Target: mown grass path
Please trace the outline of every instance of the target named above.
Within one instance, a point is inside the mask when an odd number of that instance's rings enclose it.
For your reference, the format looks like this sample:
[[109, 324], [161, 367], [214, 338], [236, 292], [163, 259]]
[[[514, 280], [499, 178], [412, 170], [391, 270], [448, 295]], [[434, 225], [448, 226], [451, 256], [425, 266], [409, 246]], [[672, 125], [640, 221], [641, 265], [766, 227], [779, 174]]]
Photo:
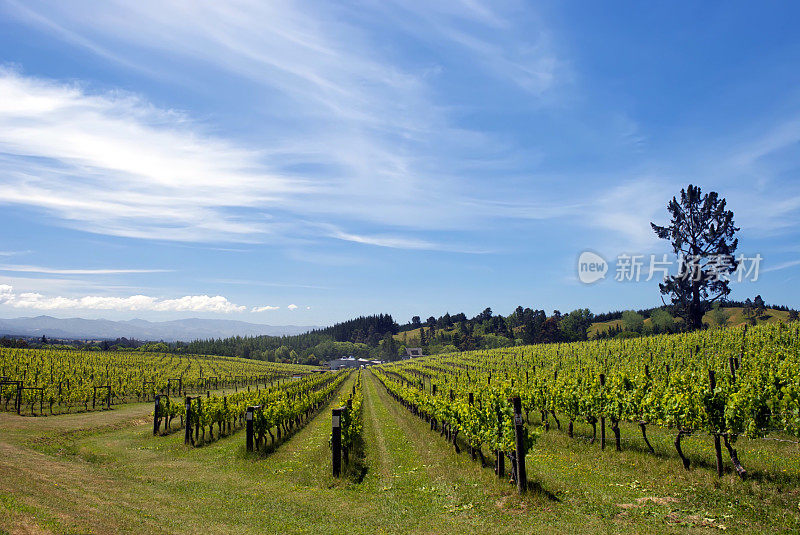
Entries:
[[365, 492], [374, 493], [382, 504], [382, 515], [386, 521], [374, 527], [381, 533], [518, 533], [529, 521], [520, 522], [519, 510], [512, 513], [504, 507], [506, 497], [514, 501], [513, 488], [496, 481], [490, 471], [482, 469], [463, 455], [456, 455], [446, 443], [423, 422], [409, 414], [405, 409], [389, 397], [382, 386], [371, 374], [367, 374], [364, 383], [365, 436], [367, 460], [370, 470], [363, 482]]

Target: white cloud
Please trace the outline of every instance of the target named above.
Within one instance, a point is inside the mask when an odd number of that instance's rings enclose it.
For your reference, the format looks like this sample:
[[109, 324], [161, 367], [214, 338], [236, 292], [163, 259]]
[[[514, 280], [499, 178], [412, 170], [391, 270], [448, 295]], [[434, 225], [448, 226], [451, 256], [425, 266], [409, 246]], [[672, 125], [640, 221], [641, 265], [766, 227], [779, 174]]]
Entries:
[[7, 70], [0, 70], [0, 170], [4, 171], [0, 185], [0, 203], [38, 206], [84, 230], [122, 236], [170, 239], [183, 241], [256, 240], [272, 231], [264, 216], [247, 218], [230, 214], [230, 208], [270, 208], [290, 193], [299, 193], [308, 189], [301, 179], [287, 179], [268, 171], [260, 162], [259, 153], [203, 133], [201, 128], [176, 112], [158, 109], [135, 97], [119, 93], [92, 94], [80, 87], [26, 77]]
[[25, 265], [7, 265], [0, 265], [0, 271], [38, 273], [51, 274], [84, 275], [122, 274], [149, 273], [158, 273], [169, 272], [173, 270], [155, 269], [64, 269]]
[[0, 303], [4, 303], [14, 298], [13, 290], [13, 286], [2, 284], [4, 285], [0, 285]]
[[250, 311], [256, 313], [267, 311], [277, 310], [281, 307], [276, 306], [264, 305], [266, 306], [254, 307]]
[[224, 313], [241, 312], [245, 311], [246, 307], [233, 304], [222, 296], [191, 295], [173, 299], [164, 299], [142, 295], [135, 295], [127, 297], [86, 296], [77, 298], [61, 297], [47, 297], [39, 293], [31, 292], [16, 294], [11, 285], [0, 285], [0, 305], [5, 305], [17, 308], [43, 310], [77, 309], [90, 310], [138, 311], [177, 312], [205, 312]]
[[291, 304], [286, 307], [290, 310], [295, 310], [300, 307], [294, 304]]

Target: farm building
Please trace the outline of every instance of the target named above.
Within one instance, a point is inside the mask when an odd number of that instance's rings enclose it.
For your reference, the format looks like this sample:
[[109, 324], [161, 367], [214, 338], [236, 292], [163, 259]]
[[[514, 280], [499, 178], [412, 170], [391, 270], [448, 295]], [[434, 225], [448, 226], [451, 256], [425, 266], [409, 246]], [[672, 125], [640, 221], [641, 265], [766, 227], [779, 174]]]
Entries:
[[331, 370], [346, 368], [358, 368], [363, 366], [365, 367], [383, 363], [379, 360], [373, 360], [351, 357], [345, 357], [328, 361], [328, 365]]
[[422, 350], [422, 348], [407, 348], [406, 351], [406, 355], [402, 358], [404, 359], [420, 357], [424, 356]]

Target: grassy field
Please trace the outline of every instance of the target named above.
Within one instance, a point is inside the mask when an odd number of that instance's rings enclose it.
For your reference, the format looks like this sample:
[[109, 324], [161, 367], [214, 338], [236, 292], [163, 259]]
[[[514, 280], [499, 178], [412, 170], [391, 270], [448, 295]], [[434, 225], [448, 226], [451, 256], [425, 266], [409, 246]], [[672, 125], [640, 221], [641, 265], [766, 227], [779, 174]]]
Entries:
[[[646, 454], [637, 428], [623, 427], [623, 453], [588, 442], [589, 426], [577, 425], [575, 440], [555, 428], [541, 435], [526, 461], [535, 490], [520, 499], [512, 486], [463, 454], [459, 455], [425, 424], [389, 398], [378, 381], [367, 372], [364, 382], [364, 433], [367, 471], [362, 481], [332, 479], [328, 441], [331, 414], [327, 408], [268, 457], [245, 455], [243, 431], [201, 448], [185, 448], [181, 433], [156, 438], [151, 436], [150, 404], [133, 404], [112, 411], [33, 418], [0, 413], [0, 527], [10, 533], [555, 533], [709, 533], [724, 529], [737, 533], [800, 532], [800, 450], [797, 444], [763, 440], [738, 442], [740, 457], [753, 476], [744, 483], [728, 472], [719, 480], [714, 473], [711, 438], [700, 436], [685, 439], [685, 449], [693, 460], [693, 470], [684, 472], [671, 444], [673, 437], [653, 429], [649, 433], [658, 455]], [[341, 388], [351, 387], [352, 376]]]

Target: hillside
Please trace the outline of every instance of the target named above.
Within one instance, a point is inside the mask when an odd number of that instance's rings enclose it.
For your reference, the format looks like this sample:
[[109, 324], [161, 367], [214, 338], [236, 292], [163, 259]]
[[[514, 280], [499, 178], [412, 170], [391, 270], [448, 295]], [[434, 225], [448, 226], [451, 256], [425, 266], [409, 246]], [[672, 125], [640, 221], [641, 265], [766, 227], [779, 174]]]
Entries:
[[[426, 355], [462, 349], [483, 349], [512, 346], [524, 337], [522, 324], [509, 327], [514, 332], [512, 341], [508, 330], [505, 335], [500, 334], [495, 325], [471, 321], [465, 322], [455, 322], [449, 327], [436, 327], [432, 341], [429, 327], [412, 328], [393, 335], [398, 345], [415, 347], [420, 345], [420, 333], [424, 328], [426, 339]], [[610, 330], [625, 330], [622, 318], [603, 321], [594, 321], [587, 325], [586, 331], [588, 339], [594, 339]], [[765, 314], [756, 320], [756, 324], [788, 322], [790, 317], [789, 311], [767, 308]], [[743, 307], [722, 307], [729, 315], [727, 326], [736, 326], [746, 323]], [[567, 316], [561, 316], [559, 324], [561, 338], [555, 340], [543, 337], [553, 333], [547, 331], [545, 323], [540, 326], [543, 338], [539, 342], [558, 341], [569, 341], [568, 334], [563, 328], [563, 322]], [[644, 333], [649, 334], [653, 331], [651, 318], [644, 318]], [[710, 326], [715, 325], [711, 311], [704, 316], [704, 322]], [[680, 325], [682, 320], [676, 319], [676, 325]], [[643, 311], [642, 314], [648, 314], [652, 311]], [[468, 343], [470, 347], [465, 347], [463, 343]], [[617, 333], [611, 332], [612, 337]], [[499, 317], [494, 315], [493, 320]], [[469, 331], [468, 337], [465, 332]]]
[[[596, 337], [598, 333], [617, 328], [623, 328], [623, 321], [620, 319], [601, 322], [593, 322], [587, 332], [590, 339]], [[770, 308], [768, 308], [764, 316], [756, 320], [757, 324], [785, 322], [789, 322], [789, 312]], [[743, 308], [739, 307], [721, 307], [730, 315], [727, 326], [736, 326], [741, 325], [747, 322], [743, 314]], [[703, 321], [707, 325], [714, 325], [711, 313], [709, 312], [705, 314]], [[650, 317], [644, 320], [645, 326], [651, 325]]]

